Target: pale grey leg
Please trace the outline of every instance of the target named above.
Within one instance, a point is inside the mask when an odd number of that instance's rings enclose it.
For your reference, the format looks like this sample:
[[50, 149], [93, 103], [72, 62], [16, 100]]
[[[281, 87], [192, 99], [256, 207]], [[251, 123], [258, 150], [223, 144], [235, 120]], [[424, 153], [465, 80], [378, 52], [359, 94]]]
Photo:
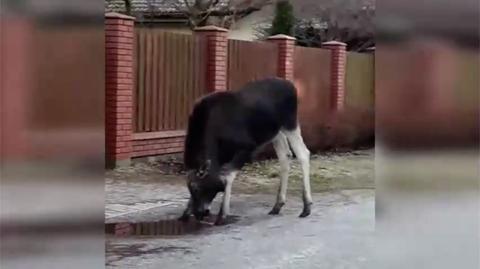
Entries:
[[289, 157], [291, 154], [287, 140], [284, 134], [280, 133], [272, 142], [278, 158], [279, 159], [280, 169], [279, 173], [280, 177], [280, 185], [278, 190], [276, 203], [272, 209], [269, 214], [273, 215], [277, 215], [286, 202], [286, 197], [288, 185], [289, 163]]
[[227, 217], [230, 213], [230, 208], [231, 190], [233, 183], [234, 180], [238, 172], [239, 171], [231, 171], [226, 175], [224, 179], [225, 181], [225, 189], [223, 198], [219, 214], [218, 213], [217, 219], [215, 223], [217, 225], [221, 225], [225, 223], [226, 216]]
[[303, 199], [304, 207], [300, 217], [305, 217], [309, 215], [311, 211], [312, 198], [311, 194], [310, 179], [310, 152], [304, 143], [301, 134], [300, 127], [298, 127], [292, 131], [286, 131], [285, 133], [294, 153], [301, 164], [303, 176]]

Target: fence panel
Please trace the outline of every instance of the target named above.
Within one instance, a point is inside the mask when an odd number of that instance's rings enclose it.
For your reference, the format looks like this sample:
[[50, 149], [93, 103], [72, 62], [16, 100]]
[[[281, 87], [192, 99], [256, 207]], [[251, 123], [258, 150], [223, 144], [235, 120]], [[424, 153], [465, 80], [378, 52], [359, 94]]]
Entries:
[[295, 84], [298, 90], [299, 98], [299, 117], [302, 128], [303, 135], [308, 145], [311, 149], [315, 149], [325, 142], [325, 135], [326, 129], [325, 125], [331, 109], [331, 97], [330, 82], [331, 68], [330, 64], [331, 56], [331, 52], [325, 49], [301, 47], [297, 46], [294, 53], [294, 78]]
[[135, 114], [134, 128], [135, 132], [150, 132], [186, 129], [188, 115], [196, 98], [206, 93], [205, 73], [207, 68], [206, 49], [206, 43], [197, 37], [189, 35], [162, 31], [158, 29], [144, 28], [139, 28], [135, 30], [136, 37], [135, 60], [135, 93], [134, 104]]
[[241, 87], [248, 82], [264, 78], [277, 76], [278, 54], [278, 45], [265, 42], [254, 42], [238, 40], [228, 40], [228, 89], [233, 90]]
[[[37, 130], [43, 130], [57, 128], [97, 127], [99, 123], [98, 115], [103, 113], [104, 107], [104, 100], [97, 98], [100, 90], [98, 86], [103, 83], [105, 74], [103, 65], [93, 62], [92, 59], [104, 59], [104, 53], [98, 49], [99, 45], [99, 39], [104, 37], [104, 32], [91, 27], [79, 28], [71, 31], [55, 28], [37, 27], [28, 23], [25, 28], [19, 28], [28, 32], [22, 34], [22, 38], [28, 38], [29, 43], [24, 46], [34, 46], [36, 51], [41, 51], [46, 53], [28, 53], [20, 57], [27, 57], [28, 61], [27, 70], [30, 77], [25, 83], [30, 91], [25, 97], [32, 101], [31, 106], [26, 103], [29, 113], [28, 126]], [[24, 48], [18, 46], [13, 49], [22, 50]], [[15, 68], [11, 68], [10, 72], [17, 72]], [[81, 125], [72, 126], [73, 121]], [[3, 54], [0, 58], [7, 59]], [[86, 71], [84, 66], [90, 66]], [[11, 28], [12, 34], [15, 30]], [[24, 64], [20, 62], [16, 64]]]
[[350, 52], [347, 55], [345, 104], [347, 108], [350, 108], [364, 110], [373, 110], [374, 106], [374, 58], [372, 54], [365, 54]]

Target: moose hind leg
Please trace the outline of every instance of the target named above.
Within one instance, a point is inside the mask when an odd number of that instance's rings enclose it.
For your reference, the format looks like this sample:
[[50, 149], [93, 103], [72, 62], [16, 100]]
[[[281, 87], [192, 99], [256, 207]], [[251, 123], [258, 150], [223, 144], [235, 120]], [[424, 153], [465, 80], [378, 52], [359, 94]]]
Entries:
[[276, 202], [272, 210], [268, 213], [271, 215], [275, 215], [279, 214], [286, 201], [286, 197], [288, 184], [289, 162], [289, 157], [291, 154], [288, 143], [284, 134], [280, 133], [272, 142], [277, 156], [279, 161], [280, 167], [279, 176], [280, 174], [280, 183], [277, 194]]
[[310, 183], [310, 152], [304, 143], [301, 134], [300, 127], [296, 126], [298, 127], [294, 130], [290, 131], [286, 131], [286, 135], [291, 146], [296, 156], [300, 163], [302, 168], [303, 178], [303, 201], [304, 207], [302, 212], [299, 217], [305, 217], [310, 215], [312, 201]]

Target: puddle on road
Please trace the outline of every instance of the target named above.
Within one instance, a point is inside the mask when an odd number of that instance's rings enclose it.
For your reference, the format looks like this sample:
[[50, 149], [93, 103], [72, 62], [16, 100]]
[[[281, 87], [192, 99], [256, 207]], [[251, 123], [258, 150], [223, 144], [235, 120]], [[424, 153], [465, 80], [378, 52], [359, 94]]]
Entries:
[[[109, 235], [120, 236], [178, 236], [190, 234], [197, 234], [202, 232], [209, 228], [214, 227], [214, 222], [217, 216], [213, 215], [201, 222], [198, 222], [192, 216], [188, 222], [183, 222], [173, 219], [162, 220], [151, 222], [146, 222], [130, 223], [126, 222], [120, 223], [109, 223], [105, 224], [105, 233]], [[227, 225], [237, 222], [240, 218], [237, 216], [229, 216], [227, 220]]]

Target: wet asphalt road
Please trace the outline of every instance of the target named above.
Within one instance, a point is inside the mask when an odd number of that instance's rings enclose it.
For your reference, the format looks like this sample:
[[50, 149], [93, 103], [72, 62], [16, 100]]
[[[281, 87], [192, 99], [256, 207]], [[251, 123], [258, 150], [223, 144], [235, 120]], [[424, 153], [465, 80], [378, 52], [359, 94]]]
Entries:
[[[107, 238], [106, 253], [107, 268], [224, 268], [233, 269], [254, 268], [258, 269], [271, 268], [370, 268], [375, 218], [374, 213], [374, 190], [341, 190], [313, 194], [314, 204], [311, 215], [304, 220], [297, 217], [302, 208], [301, 199], [297, 197], [290, 197], [280, 216], [267, 216], [275, 197], [271, 195], [233, 195], [231, 208], [232, 214], [238, 216], [236, 221], [221, 227], [215, 226], [204, 228], [196, 233], [173, 237], [148, 236], [123, 238], [110, 236]], [[158, 215], [165, 215], [165, 208], [157, 212], [153, 209], [141, 212], [145, 220], [158, 219]], [[170, 215], [181, 212], [182, 208], [177, 205], [167, 209]]]

